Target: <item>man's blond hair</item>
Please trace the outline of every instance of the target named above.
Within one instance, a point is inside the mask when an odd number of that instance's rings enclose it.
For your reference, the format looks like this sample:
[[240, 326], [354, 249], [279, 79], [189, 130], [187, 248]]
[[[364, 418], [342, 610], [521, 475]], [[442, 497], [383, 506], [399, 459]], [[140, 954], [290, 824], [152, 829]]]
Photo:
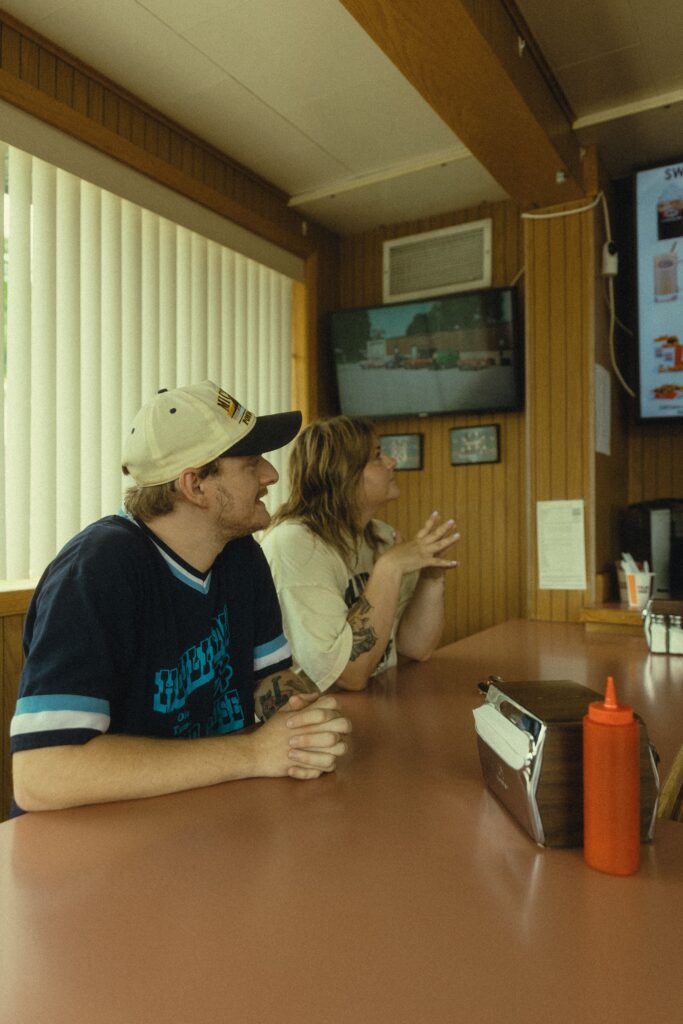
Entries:
[[[126, 491], [123, 501], [124, 507], [128, 515], [145, 522], [157, 517], [169, 514], [174, 508], [181, 496], [176, 487], [176, 480], [161, 484], [146, 486], [134, 485]], [[217, 473], [219, 468], [219, 459], [215, 459], [198, 469], [197, 473], [202, 478]], [[123, 467], [124, 474], [128, 476], [128, 471]]]

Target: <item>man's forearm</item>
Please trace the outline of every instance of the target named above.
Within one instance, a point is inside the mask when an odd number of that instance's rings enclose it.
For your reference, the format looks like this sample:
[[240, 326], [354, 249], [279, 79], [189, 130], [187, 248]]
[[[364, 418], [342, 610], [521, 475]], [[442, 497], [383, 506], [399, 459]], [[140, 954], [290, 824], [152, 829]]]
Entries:
[[16, 753], [13, 758], [14, 791], [17, 804], [26, 811], [51, 810], [82, 805], [157, 796], [252, 776], [258, 772], [251, 735], [213, 737], [194, 740], [156, 739], [117, 735], [101, 735], [82, 745], [48, 747]]
[[82, 745], [47, 747], [15, 753], [13, 757], [15, 799], [21, 808], [28, 811], [54, 810], [89, 804], [153, 797], [245, 778], [272, 778], [288, 776], [299, 780], [314, 779], [336, 768], [336, 758], [346, 751], [343, 735], [351, 731], [351, 724], [340, 712], [334, 697], [315, 694], [293, 694], [286, 705], [267, 722], [248, 732], [195, 739], [156, 739], [108, 734], [99, 736]]

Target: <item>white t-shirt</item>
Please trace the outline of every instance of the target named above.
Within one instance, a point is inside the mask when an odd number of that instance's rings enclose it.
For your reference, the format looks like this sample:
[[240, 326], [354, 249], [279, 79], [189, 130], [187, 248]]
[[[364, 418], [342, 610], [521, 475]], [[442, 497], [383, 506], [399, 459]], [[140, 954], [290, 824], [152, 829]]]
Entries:
[[[373, 551], [365, 542], [361, 543], [356, 560], [350, 569], [336, 550], [316, 536], [305, 526], [295, 521], [284, 521], [268, 531], [262, 541], [262, 546], [271, 569], [282, 611], [284, 630], [291, 646], [295, 671], [303, 671], [322, 692], [334, 684], [349, 660], [352, 648], [352, 630], [347, 620], [348, 611], [363, 591], [374, 564]], [[403, 577], [395, 620], [386, 650], [373, 675], [395, 664], [397, 659], [395, 635], [402, 614], [416, 587], [419, 573], [413, 572]], [[393, 530], [385, 523], [373, 519], [373, 524], [385, 547], [393, 545]]]

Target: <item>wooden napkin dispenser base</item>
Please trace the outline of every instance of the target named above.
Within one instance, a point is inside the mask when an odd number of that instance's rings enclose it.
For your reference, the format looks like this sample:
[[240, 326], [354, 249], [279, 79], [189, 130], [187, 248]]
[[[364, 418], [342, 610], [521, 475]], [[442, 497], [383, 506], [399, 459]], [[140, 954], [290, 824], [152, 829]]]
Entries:
[[[582, 723], [590, 702], [603, 700], [603, 695], [575, 682], [566, 680], [550, 681], [504, 682], [497, 679], [489, 683], [484, 704], [474, 711], [476, 737], [484, 780], [498, 799], [537, 843], [550, 847], [580, 846], [583, 842], [583, 802]], [[640, 729], [641, 842], [653, 839], [659, 786], [655, 751], [649, 741], [644, 722], [636, 715]]]

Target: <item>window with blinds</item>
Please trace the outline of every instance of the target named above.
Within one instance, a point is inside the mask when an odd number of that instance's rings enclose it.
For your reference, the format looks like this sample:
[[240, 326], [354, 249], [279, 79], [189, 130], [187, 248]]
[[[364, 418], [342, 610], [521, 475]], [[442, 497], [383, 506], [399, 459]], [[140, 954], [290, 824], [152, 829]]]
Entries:
[[[31, 579], [37, 578], [65, 541], [92, 520], [118, 510], [127, 482], [119, 467], [123, 437], [138, 408], [161, 387], [173, 387], [211, 378], [259, 415], [291, 408], [291, 280], [225, 247], [11, 146], [0, 145], [5, 197], [0, 210], [0, 237], [3, 243], [3, 301], [0, 305], [0, 336], [4, 341], [4, 388], [0, 390], [1, 472], [0, 578]], [[286, 450], [271, 455], [281, 479], [268, 493], [271, 511], [284, 498]]]

